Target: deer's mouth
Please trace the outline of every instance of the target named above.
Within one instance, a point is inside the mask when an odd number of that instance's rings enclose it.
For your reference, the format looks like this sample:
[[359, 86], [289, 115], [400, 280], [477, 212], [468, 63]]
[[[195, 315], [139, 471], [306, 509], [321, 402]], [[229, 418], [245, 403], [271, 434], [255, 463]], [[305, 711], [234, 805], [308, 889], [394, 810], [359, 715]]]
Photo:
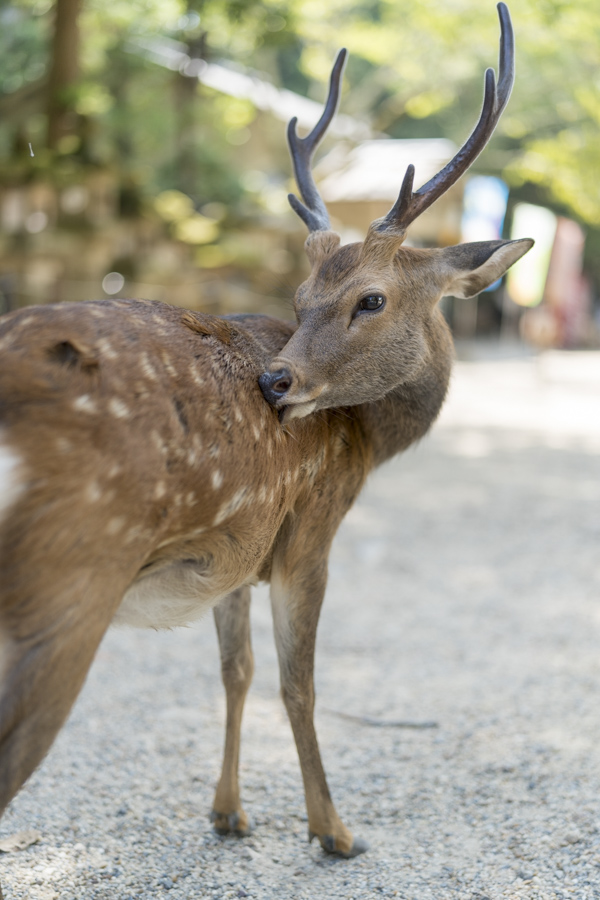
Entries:
[[315, 410], [317, 403], [316, 399], [307, 401], [294, 403], [288, 403], [280, 407], [278, 411], [279, 420], [281, 424], [285, 424], [295, 418], [304, 418]]

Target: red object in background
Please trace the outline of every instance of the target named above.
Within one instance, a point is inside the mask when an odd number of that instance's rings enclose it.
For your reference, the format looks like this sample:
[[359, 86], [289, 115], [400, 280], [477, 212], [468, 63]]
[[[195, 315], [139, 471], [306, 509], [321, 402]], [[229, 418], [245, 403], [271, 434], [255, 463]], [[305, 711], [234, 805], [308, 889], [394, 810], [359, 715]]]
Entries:
[[583, 254], [585, 242], [585, 234], [577, 223], [567, 218], [558, 218], [556, 231], [544, 293], [544, 301], [552, 312], [556, 324], [558, 344], [563, 347], [575, 347], [584, 343], [588, 331], [591, 306], [591, 291], [589, 283], [582, 273]]

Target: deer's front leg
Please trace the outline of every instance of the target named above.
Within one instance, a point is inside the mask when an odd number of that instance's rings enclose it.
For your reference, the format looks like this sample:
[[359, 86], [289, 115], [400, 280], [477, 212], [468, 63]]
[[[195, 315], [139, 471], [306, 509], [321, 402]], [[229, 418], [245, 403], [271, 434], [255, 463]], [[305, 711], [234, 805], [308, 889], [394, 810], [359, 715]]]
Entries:
[[216, 791], [211, 819], [217, 832], [222, 835], [231, 832], [243, 837], [251, 832], [248, 818], [241, 806], [238, 776], [241, 724], [244, 704], [254, 668], [250, 636], [250, 587], [244, 586], [226, 597], [213, 611], [218, 635], [221, 658], [222, 677], [226, 692], [226, 732], [224, 756], [220, 780]]
[[313, 679], [316, 632], [326, 581], [326, 565], [322, 562], [310, 574], [305, 571], [286, 577], [285, 566], [274, 569], [271, 585], [271, 594], [276, 642], [279, 660], [282, 696], [289, 716], [298, 752], [304, 785], [309, 825], [309, 840], [317, 836], [324, 850], [346, 858], [356, 856], [369, 848], [366, 842], [354, 837], [338, 816], [330, 795], [321, 759], [313, 720], [315, 695]]

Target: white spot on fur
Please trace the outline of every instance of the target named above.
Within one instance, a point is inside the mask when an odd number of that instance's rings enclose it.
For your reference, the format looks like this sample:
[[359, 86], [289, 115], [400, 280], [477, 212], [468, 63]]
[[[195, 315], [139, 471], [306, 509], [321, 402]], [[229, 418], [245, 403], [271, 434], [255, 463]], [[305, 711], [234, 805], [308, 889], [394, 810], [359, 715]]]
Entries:
[[151, 380], [157, 382], [158, 380], [158, 376], [156, 371], [152, 365], [146, 353], [142, 352], [140, 355], [140, 363], [142, 370], [147, 377]]
[[161, 354], [164, 366], [167, 372], [173, 377], [177, 377], [177, 372], [172, 363], [170, 356], [163, 350]]
[[84, 491], [84, 495], [86, 500], [91, 503], [94, 503], [99, 501], [102, 495], [102, 493], [98, 484], [96, 481], [91, 481], [86, 487]]
[[72, 442], [67, 439], [63, 437], [56, 438], [56, 446], [60, 453], [66, 453], [70, 452], [73, 448]]
[[167, 454], [168, 449], [161, 435], [155, 430], [153, 430], [150, 435], [150, 437], [157, 450], [163, 454]]
[[126, 544], [132, 543], [143, 535], [143, 529], [137, 525], [130, 528], [127, 532], [124, 539]]
[[257, 427], [257, 426], [253, 424], [252, 427], [254, 437], [255, 441], [259, 442], [260, 436], [260, 431]]
[[114, 535], [121, 531], [125, 523], [124, 517], [115, 517], [110, 520], [106, 528], [106, 534], [110, 535]]
[[117, 418], [125, 418], [129, 417], [130, 413], [129, 409], [122, 401], [117, 398], [113, 398], [108, 402], [108, 407], [111, 413]]
[[77, 398], [73, 403], [73, 408], [78, 411], [85, 412], [89, 414], [97, 413], [97, 406], [94, 400], [87, 393]]
[[235, 405], [233, 409], [235, 418], [240, 425], [243, 421], [243, 416], [241, 412], [241, 411], [237, 405]]
[[24, 485], [22, 477], [19, 472], [21, 465], [21, 459], [14, 451], [4, 445], [0, 444], [0, 518], [4, 515], [16, 501], [24, 489]]
[[267, 492], [266, 490], [266, 486], [263, 484], [260, 489], [258, 495], [258, 499], [260, 503], [264, 503], [266, 499]]
[[302, 468], [311, 483], [313, 483], [322, 465], [324, 457], [322, 449], [318, 456], [303, 463]]
[[220, 448], [218, 444], [214, 444], [210, 447], [209, 452], [209, 456], [214, 459], [218, 458], [220, 454]]
[[215, 526], [220, 524], [238, 511], [245, 502], [249, 491], [249, 487], [244, 487], [236, 492], [232, 498], [220, 509], [215, 518], [214, 523]]
[[189, 492], [186, 496], [185, 501], [188, 506], [194, 506], [197, 501], [196, 496], [194, 492]]
[[161, 499], [166, 493], [166, 487], [164, 482], [158, 482], [155, 487], [154, 494], [154, 499]]
[[109, 478], [113, 478], [119, 475], [122, 471], [121, 466], [117, 464], [113, 464], [113, 465], [110, 469], [107, 474]]
[[97, 346], [101, 353], [108, 359], [116, 359], [118, 356], [109, 342], [106, 338], [102, 338], [97, 342]]
[[217, 490], [222, 486], [223, 482], [223, 478], [222, 474], [219, 470], [215, 470], [212, 474], [211, 479], [212, 485], [215, 490]]
[[134, 386], [136, 395], [138, 395], [138, 399], [143, 398], [150, 396], [150, 391], [147, 385], [143, 382], [137, 381]]
[[199, 386], [203, 386], [205, 383], [204, 379], [199, 374], [195, 365], [191, 364], [189, 368], [190, 374], [193, 381]]

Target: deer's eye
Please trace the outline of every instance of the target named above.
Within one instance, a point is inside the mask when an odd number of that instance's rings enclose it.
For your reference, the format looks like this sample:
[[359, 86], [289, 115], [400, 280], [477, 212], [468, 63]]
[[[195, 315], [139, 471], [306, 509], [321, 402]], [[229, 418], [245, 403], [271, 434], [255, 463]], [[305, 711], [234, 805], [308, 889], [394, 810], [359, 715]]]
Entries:
[[375, 311], [381, 308], [385, 302], [385, 296], [378, 294], [370, 294], [360, 299], [357, 309], [357, 313]]

